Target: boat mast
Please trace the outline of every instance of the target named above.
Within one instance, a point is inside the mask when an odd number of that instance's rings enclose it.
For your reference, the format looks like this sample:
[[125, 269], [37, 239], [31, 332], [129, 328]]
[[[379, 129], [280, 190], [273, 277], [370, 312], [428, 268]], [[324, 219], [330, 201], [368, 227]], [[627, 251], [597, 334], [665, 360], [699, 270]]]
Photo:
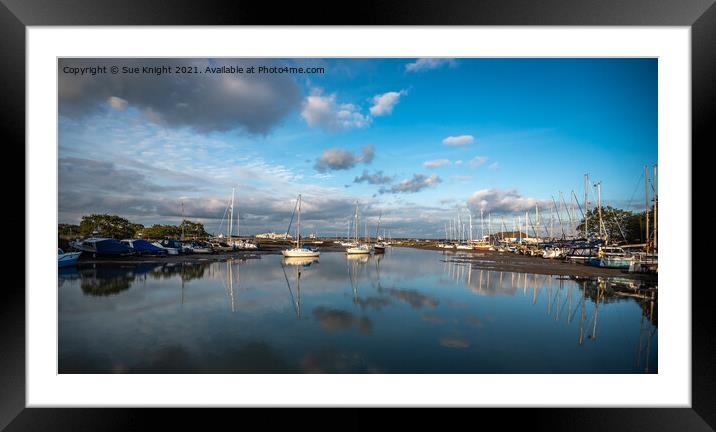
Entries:
[[575, 227], [574, 214], [574, 191], [572, 191], [572, 196], [571, 194], [570, 199], [572, 206], [572, 213], [569, 214], [569, 234], [575, 236], [572, 238], [576, 237], [575, 231], [576, 232], [577, 231]]
[[235, 188], [232, 188], [232, 194], [230, 208], [229, 216], [229, 220], [228, 227], [229, 225], [228, 233], [228, 237], [230, 241], [232, 237], [233, 216]]
[[585, 226], [584, 231], [585, 239], [589, 240], [588, 239], [588, 212], [589, 208], [588, 197], [588, 174], [584, 174], [584, 202], [585, 210], [584, 214]]
[[491, 212], [488, 212], [488, 233], [489, 243], [492, 244], [493, 242], [491, 231]]
[[380, 224], [382, 216], [382, 210], [379, 214], [379, 217], [376, 232], [376, 242], [380, 236], [380, 231], [379, 233], [380, 228]]
[[602, 215], [601, 198], [601, 182], [597, 182], [596, 187], [597, 187], [598, 195], [598, 209], [599, 221], [600, 239], [602, 239], [608, 242], [608, 239], [606, 235], [606, 230], [604, 226]]
[[236, 217], [237, 229], [236, 234], [237, 238], [240, 238], [240, 215], [238, 210], [238, 206], [237, 205], [236, 213]]
[[184, 230], [185, 226], [184, 221], [184, 210], [183, 199], [181, 202], [181, 214], [182, 218], [181, 227], [181, 239], [183, 242], [184, 238]]
[[297, 225], [297, 229], [296, 236], [297, 234], [296, 247], [297, 249], [300, 248], [300, 232], [301, 212], [301, 194], [299, 194], [298, 197], [298, 212]]
[[469, 211], [469, 241], [472, 242], [473, 240], [473, 230], [471, 216], [471, 211]]
[[644, 165], [645, 183], [645, 226], [646, 252], [649, 253], [649, 210], [650, 210], [648, 185], [649, 179], [648, 165]]
[[356, 208], [354, 218], [354, 225], [355, 235], [354, 240], [357, 244], [358, 240], [358, 220], [359, 222], [358, 215], [358, 204], [356, 201]]
[[657, 167], [656, 163], [653, 167], [654, 172], [653, 175], [653, 180], [654, 190], [653, 194], [654, 198], [653, 223], [653, 227], [654, 231], [653, 236], [653, 250], [657, 252], [657, 211], [658, 209], [657, 204], [658, 200], [657, 195]]

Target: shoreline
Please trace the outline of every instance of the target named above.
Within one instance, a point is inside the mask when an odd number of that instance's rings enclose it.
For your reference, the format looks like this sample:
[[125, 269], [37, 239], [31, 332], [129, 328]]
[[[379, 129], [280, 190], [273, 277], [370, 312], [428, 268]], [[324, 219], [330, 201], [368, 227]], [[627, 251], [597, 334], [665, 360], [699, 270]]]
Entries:
[[[469, 264], [475, 269], [485, 270], [562, 276], [626, 278], [631, 279], [658, 282], [658, 274], [649, 274], [629, 273], [623, 270], [589, 266], [568, 261], [547, 259], [494, 251], [463, 251], [447, 250], [425, 245], [399, 245], [392, 248], [408, 248], [438, 252], [441, 256], [441, 260]], [[105, 259], [86, 256], [81, 256], [78, 262], [78, 267], [102, 265], [126, 265], [155, 263], [159, 264], [166, 263], [170, 264], [187, 263], [216, 262], [224, 261], [228, 259], [259, 259], [264, 255], [279, 255], [285, 244], [278, 242], [274, 244], [262, 244], [260, 250], [253, 250], [205, 254], [188, 254], [169, 256], [140, 256], [118, 257]], [[344, 253], [344, 248], [335, 244], [319, 245], [321, 252], [330, 253]]]

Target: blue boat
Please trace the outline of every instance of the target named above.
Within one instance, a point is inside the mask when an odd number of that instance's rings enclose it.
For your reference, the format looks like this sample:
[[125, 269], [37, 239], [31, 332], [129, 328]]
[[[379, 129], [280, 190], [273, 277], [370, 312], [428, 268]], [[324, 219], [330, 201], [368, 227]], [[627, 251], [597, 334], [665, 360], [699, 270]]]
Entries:
[[91, 237], [89, 238], [75, 241], [70, 243], [72, 247], [80, 251], [90, 253], [94, 256], [118, 256], [129, 255], [133, 253], [132, 249], [128, 246], [114, 239], [108, 238]]
[[58, 248], [58, 268], [63, 268], [72, 267], [76, 266], [81, 252], [72, 252], [66, 253], [61, 249]]
[[121, 243], [128, 246], [136, 253], [143, 255], [167, 255], [167, 250], [163, 248], [156, 246], [149, 242], [145, 240], [137, 239], [128, 239], [120, 241]]

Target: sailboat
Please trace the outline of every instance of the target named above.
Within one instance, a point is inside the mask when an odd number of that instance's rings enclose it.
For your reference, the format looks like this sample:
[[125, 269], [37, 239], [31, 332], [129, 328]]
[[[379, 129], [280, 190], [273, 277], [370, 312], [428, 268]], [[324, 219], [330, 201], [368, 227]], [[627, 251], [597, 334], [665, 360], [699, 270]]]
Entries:
[[301, 239], [300, 236], [301, 207], [301, 196], [299, 193], [297, 200], [297, 211], [298, 217], [297, 221], [296, 238], [296, 247], [282, 251], [282, 255], [285, 257], [318, 257], [320, 254], [320, 252], [307, 246], [301, 247], [300, 244]]
[[258, 249], [258, 245], [247, 240], [242, 240], [240, 234], [240, 220], [238, 208], [236, 212], [236, 240], [234, 240], [232, 230], [234, 215], [234, 202], [235, 188], [232, 188], [231, 202], [229, 208], [228, 237], [228, 244], [231, 250], [254, 250]]
[[356, 245], [352, 246], [346, 248], [346, 253], [350, 255], [351, 254], [370, 254], [370, 248], [367, 244], [363, 243], [358, 243], [358, 229], [359, 225], [358, 220], [358, 206], [356, 203], [356, 208], [354, 217], [355, 219], [354, 228], [355, 226], [355, 238], [354, 238]]
[[376, 231], [376, 242], [373, 246], [375, 254], [376, 253], [384, 253], [385, 251], [385, 244], [380, 237], [379, 234], [381, 218], [382, 218], [382, 212], [379, 216], [378, 223]]

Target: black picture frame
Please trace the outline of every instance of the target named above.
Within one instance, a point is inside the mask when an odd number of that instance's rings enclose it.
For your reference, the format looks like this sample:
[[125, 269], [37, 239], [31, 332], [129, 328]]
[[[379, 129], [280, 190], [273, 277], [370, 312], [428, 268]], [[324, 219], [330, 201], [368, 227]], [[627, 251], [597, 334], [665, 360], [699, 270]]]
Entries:
[[[716, 118], [716, 7], [713, 0], [573, 0], [568, 2], [557, 0], [493, 0], [477, 2], [454, 0], [435, 2], [423, 0], [400, 3], [396, 1], [371, 1], [359, 3], [350, 8], [331, 2], [285, 3], [205, 0], [201, 2], [182, 0], [167, 1], [47, 0], [0, 0], [0, 114], [5, 152], [19, 167], [25, 160], [25, 31], [27, 26], [184, 25], [538, 25], [567, 26], [686, 26], [691, 28], [692, 92], [692, 152], [716, 142], [716, 135], [709, 126]], [[520, 421], [532, 428], [548, 428], [552, 430], [713, 430], [716, 423], [716, 361], [712, 331], [715, 327], [710, 305], [713, 295], [710, 285], [696, 285], [692, 291], [692, 408], [528, 409], [516, 415], [497, 409], [480, 412], [480, 424], [488, 424], [495, 420], [504, 426]], [[92, 409], [26, 408], [24, 271], [17, 282], [5, 283], [0, 295], [0, 430], [129, 430], [141, 427], [146, 417], [155, 415], [152, 409]], [[694, 247], [692, 251], [692, 269], [705, 268], [708, 257]], [[708, 172], [708, 158], [695, 158], [692, 154], [693, 172]], [[24, 211], [15, 210], [12, 226], [25, 225]], [[370, 426], [355, 415], [347, 418], [353, 429], [357, 425]], [[172, 412], [173, 421], [183, 422], [188, 414]], [[213, 409], [212, 423], [227, 415], [225, 410], [219, 418]], [[19, 173], [7, 171], [16, 184]], [[684, 209], [685, 215], [698, 214], [692, 209]], [[674, 287], [687, 293], [691, 287]]]

